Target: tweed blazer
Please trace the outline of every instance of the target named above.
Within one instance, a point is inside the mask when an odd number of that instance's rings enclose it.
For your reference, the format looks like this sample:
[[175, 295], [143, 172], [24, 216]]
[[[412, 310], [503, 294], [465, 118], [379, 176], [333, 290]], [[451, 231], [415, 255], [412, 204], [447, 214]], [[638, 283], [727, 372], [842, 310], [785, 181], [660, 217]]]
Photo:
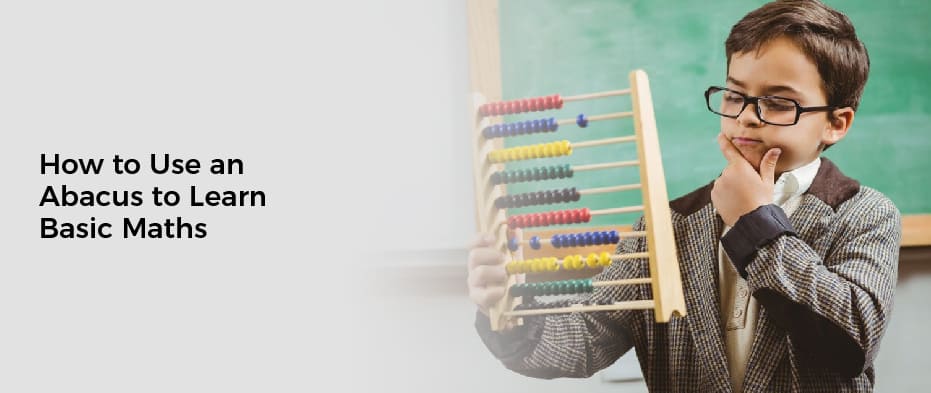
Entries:
[[[901, 232], [900, 214], [892, 202], [880, 193], [842, 174], [832, 162], [824, 158], [820, 169], [790, 221], [797, 235], [782, 235], [760, 249], [745, 268], [749, 288], [762, 307], [743, 385], [744, 392], [871, 392], [874, 386], [873, 362], [892, 310]], [[524, 375], [542, 378], [587, 377], [610, 365], [631, 348], [635, 349], [650, 392], [732, 392], [719, 310], [718, 247], [723, 224], [710, 202], [711, 183], [670, 203], [687, 310], [686, 317], [675, 317], [668, 323], [656, 323], [652, 310], [562, 314], [524, 318], [524, 325], [503, 333], [491, 332], [486, 317], [477, 312], [476, 327], [487, 348], [507, 367]], [[652, 298], [649, 285], [596, 288], [584, 301], [628, 300]], [[649, 276], [647, 260], [615, 263], [595, 279], [610, 280]], [[645, 239], [622, 240], [617, 252], [628, 253], [645, 250]], [[642, 218], [633, 229], [643, 229]]]

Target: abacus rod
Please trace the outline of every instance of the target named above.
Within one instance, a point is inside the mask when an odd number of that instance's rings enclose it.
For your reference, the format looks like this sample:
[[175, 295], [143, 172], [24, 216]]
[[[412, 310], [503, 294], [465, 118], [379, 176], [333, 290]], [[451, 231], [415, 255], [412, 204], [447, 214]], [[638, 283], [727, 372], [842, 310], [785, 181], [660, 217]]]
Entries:
[[638, 278], [630, 279], [616, 280], [592, 282], [592, 287], [599, 287], [616, 286], [623, 285], [646, 284], [651, 284], [652, 280], [649, 276], [644, 278]]
[[633, 160], [635, 161], [622, 161], [606, 163], [593, 164], [585, 165], [571, 166], [570, 169], [574, 171], [579, 171], [596, 170], [614, 168], [619, 167], [634, 166], [639, 165], [639, 161]]
[[616, 254], [610, 256], [613, 261], [618, 261], [631, 259], [646, 258], [650, 257], [648, 252], [640, 252], [638, 253]]
[[[641, 237], [646, 236], [646, 231], [633, 231], [631, 232], [618, 232], [618, 236], [621, 238], [637, 237]], [[542, 238], [538, 240], [542, 244], [549, 244], [552, 242], [551, 239], [544, 239]], [[530, 244], [530, 239], [521, 240], [521, 244]]]
[[564, 103], [565, 102], [578, 101], [594, 99], [623, 95], [627, 95], [631, 93], [631, 89], [630, 88], [626, 89], [607, 91], [585, 94], [576, 95], [572, 96], [562, 97]]
[[634, 301], [619, 302], [609, 305], [592, 305], [586, 306], [580, 305], [576, 305], [565, 307], [549, 309], [525, 310], [504, 312], [502, 316], [509, 317], [515, 317], [535, 315], [555, 314], [577, 312], [603, 311], [624, 310], [651, 309], [655, 308], [654, 300], [638, 300]]
[[636, 136], [628, 136], [624, 137], [609, 138], [603, 139], [571, 143], [572, 148], [581, 148], [598, 146], [618, 143], [635, 142], [636, 140]]
[[642, 184], [637, 184], [622, 185], [616, 186], [606, 187], [586, 189], [578, 191], [579, 195], [586, 195], [602, 193], [606, 193], [622, 191], [640, 189]]
[[[606, 120], [624, 118], [633, 116], [633, 112], [617, 112], [608, 114], [600, 115], [596, 115], [586, 118], [589, 122]], [[577, 123], [577, 119], [563, 119], [556, 122], [559, 126], [575, 124]]]
[[638, 206], [631, 206], [627, 207], [606, 209], [598, 210], [594, 210], [590, 211], [591, 216], [603, 215], [612, 214], [617, 214], [634, 212], [643, 211], [643, 206], [642, 205]]

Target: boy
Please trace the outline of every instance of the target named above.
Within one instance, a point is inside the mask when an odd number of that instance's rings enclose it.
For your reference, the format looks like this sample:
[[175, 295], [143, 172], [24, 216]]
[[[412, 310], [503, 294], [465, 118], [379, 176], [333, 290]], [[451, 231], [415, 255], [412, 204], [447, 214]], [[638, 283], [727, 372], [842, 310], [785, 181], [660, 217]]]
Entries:
[[[772, 2], [748, 14], [733, 27], [725, 44], [728, 64], [726, 86], [710, 87], [705, 94], [709, 110], [722, 117], [717, 142], [728, 163], [717, 180], [670, 203], [677, 243], [688, 316], [657, 324], [651, 310], [568, 314], [524, 318], [524, 325], [502, 332], [490, 332], [486, 309], [504, 295], [504, 256], [490, 247], [490, 239], [479, 240], [469, 256], [469, 294], [479, 307], [476, 326], [487, 347], [509, 368], [526, 375], [544, 378], [589, 376], [607, 366], [632, 347], [636, 350], [647, 384], [651, 391], [702, 392], [806, 392], [871, 391], [875, 381], [872, 364], [892, 309], [901, 229], [899, 212], [885, 196], [843, 175], [833, 163], [820, 157], [820, 152], [843, 139], [852, 123], [868, 75], [869, 57], [847, 17], [815, 0]], [[615, 300], [650, 298], [648, 285], [599, 288], [591, 297]], [[649, 276], [647, 262], [614, 264], [600, 275], [603, 280]], [[638, 252], [645, 247], [641, 238], [621, 241], [618, 253]], [[642, 219], [633, 230], [643, 229]]]

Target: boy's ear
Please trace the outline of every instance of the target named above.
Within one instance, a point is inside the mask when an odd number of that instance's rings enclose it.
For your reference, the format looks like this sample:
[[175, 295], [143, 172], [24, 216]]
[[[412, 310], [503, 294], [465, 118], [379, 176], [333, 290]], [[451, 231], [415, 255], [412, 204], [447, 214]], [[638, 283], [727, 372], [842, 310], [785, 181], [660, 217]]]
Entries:
[[822, 143], [826, 145], [832, 145], [844, 138], [853, 122], [855, 114], [854, 110], [850, 107], [845, 107], [843, 108], [835, 109], [829, 117], [829, 123], [824, 132], [822, 138]]

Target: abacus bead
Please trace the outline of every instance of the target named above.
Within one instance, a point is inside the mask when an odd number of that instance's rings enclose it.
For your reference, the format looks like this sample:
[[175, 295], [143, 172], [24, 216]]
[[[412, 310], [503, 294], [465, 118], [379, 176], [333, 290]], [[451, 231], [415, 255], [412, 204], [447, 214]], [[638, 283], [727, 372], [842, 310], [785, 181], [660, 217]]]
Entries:
[[563, 100], [559, 94], [555, 94], [557, 95], [554, 95], [554, 108], [557, 109], [562, 109], [563, 105]]
[[555, 132], [558, 128], [558, 124], [556, 119], [552, 117], [548, 119], [547, 123], [547, 127], [550, 132]]
[[617, 243], [620, 241], [620, 237], [618, 232], [615, 230], [611, 230], [613, 231], [610, 231], [611, 242], [613, 243]]
[[581, 270], [584, 268], [585, 264], [582, 256], [580, 255], [576, 255], [575, 258], [574, 262], [576, 270]]
[[570, 200], [574, 202], [575, 202], [579, 201], [581, 196], [577, 189], [575, 187], [571, 187], [569, 190], [570, 196]]
[[574, 173], [571, 167], [567, 164], [565, 165], [566, 171], [566, 177], [572, 177]]
[[599, 261], [601, 265], [601, 266], [605, 267], [609, 266], [612, 262], [612, 260], [609, 253], [607, 252], [602, 252], [599, 256]]
[[588, 123], [588, 120], [584, 114], [579, 114], [576, 119], [576, 122], [579, 127], [583, 128], [587, 127]]
[[591, 216], [590, 212], [588, 208], [583, 208], [582, 211], [582, 222], [589, 222], [591, 218]]
[[517, 251], [519, 248], [519, 242], [517, 237], [510, 237], [508, 243], [508, 247], [510, 251]]
[[594, 268], [599, 266], [599, 258], [597, 254], [596, 253], [592, 253], [587, 256], [586, 261], [587, 266], [591, 268]]
[[532, 236], [529, 243], [532, 249], [537, 250], [541, 248], [541, 245], [539, 236]]

